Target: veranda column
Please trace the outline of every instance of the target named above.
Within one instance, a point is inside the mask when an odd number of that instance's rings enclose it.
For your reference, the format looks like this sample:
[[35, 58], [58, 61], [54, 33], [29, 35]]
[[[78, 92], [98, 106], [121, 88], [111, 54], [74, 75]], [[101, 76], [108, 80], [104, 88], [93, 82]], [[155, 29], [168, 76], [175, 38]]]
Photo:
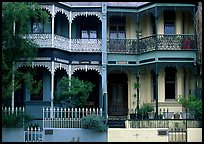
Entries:
[[14, 88], [15, 90], [14, 83], [14, 75], [15, 77], [14, 73], [15, 67], [15, 63], [13, 61], [12, 72], [12, 112], [14, 112]]
[[101, 100], [102, 104], [104, 103], [103, 107], [104, 109], [105, 114], [105, 118], [107, 118], [107, 65], [106, 67], [107, 61], [107, 54], [106, 50], [107, 42], [107, 34], [106, 36], [107, 28], [107, 11], [106, 2], [103, 2], [102, 5], [102, 95], [103, 99]]
[[182, 26], [183, 22], [182, 13], [181, 11], [177, 11], [176, 14], [176, 34], [183, 34], [183, 24]]
[[[156, 57], [155, 69], [155, 73], [156, 87], [155, 91], [156, 99], [156, 118], [158, 118], [158, 64], [157, 60], [158, 62], [158, 57]], [[156, 40], [156, 50], [158, 50], [158, 18], [157, 7], [155, 7], [155, 26], [156, 38], [155, 42]]]
[[177, 97], [174, 98], [177, 99], [180, 95], [184, 97], [184, 73], [182, 68], [178, 68], [177, 71], [176, 77], [177, 81], [177, 89], [176, 87], [177, 91]]
[[52, 11], [52, 45], [50, 46], [54, 47], [54, 6], [53, 4]]
[[71, 51], [71, 32], [72, 34], [71, 30], [72, 22], [71, 16], [72, 14], [70, 10], [70, 14], [69, 25], [69, 51]]
[[[52, 65], [51, 74], [51, 108], [53, 112], [53, 107], [54, 93], [54, 61], [52, 61]], [[53, 114], [51, 111], [51, 119], [53, 115]]]
[[164, 69], [160, 69], [159, 71], [158, 80], [158, 101], [161, 102], [165, 102], [165, 74]]
[[152, 102], [150, 101], [153, 100], [153, 81], [151, 75], [151, 71], [149, 71], [148, 73], [147, 71], [146, 78], [146, 102], [148, 103]]

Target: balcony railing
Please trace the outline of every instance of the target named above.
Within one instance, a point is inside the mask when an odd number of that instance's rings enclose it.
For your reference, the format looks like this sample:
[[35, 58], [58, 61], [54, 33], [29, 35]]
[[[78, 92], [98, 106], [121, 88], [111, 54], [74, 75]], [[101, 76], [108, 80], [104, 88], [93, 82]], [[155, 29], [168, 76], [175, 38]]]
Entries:
[[[145, 37], [138, 39], [140, 40], [134, 39], [108, 39], [108, 46], [107, 51], [111, 53], [120, 53], [137, 54], [151, 51], [156, 50], [156, 36], [154, 35], [146, 37]], [[194, 35], [189, 35], [191, 34], [185, 35], [187, 34], [175, 35], [163, 35], [159, 34], [158, 37], [157, 42], [158, 46], [158, 50], [191, 50], [195, 49], [194, 42]]]
[[52, 44], [52, 35], [50, 34], [28, 34], [26, 37], [32, 40], [37, 44], [38, 44], [40, 48], [44, 48], [51, 47], [68, 51], [75, 52], [101, 52], [102, 47], [102, 43], [101, 39], [71, 39], [71, 49], [70, 46], [70, 39], [66, 37], [61, 36], [56, 34], [54, 36], [53, 47]]
[[43, 48], [46, 47], [51, 47], [52, 43], [52, 35], [50, 34], [28, 34], [26, 37], [29, 39], [33, 40], [33, 42], [34, 42], [38, 45]]
[[[133, 54], [137, 54], [156, 50], [156, 42], [158, 46], [158, 50], [191, 50], [195, 49], [194, 40], [194, 35], [187, 34], [173, 35], [165, 35], [159, 34], [156, 41], [156, 37], [155, 35], [141, 38], [139, 40], [135, 39], [108, 39], [107, 42], [107, 52], [112, 53], [120, 53]], [[65, 37], [61, 36], [55, 34], [54, 36], [53, 47], [52, 44], [52, 38], [51, 34], [30, 34], [26, 36], [32, 40], [42, 48], [47, 47], [52, 47], [68, 51], [75, 52], [101, 52], [102, 47], [102, 43], [101, 39], [71, 39], [71, 48], [70, 45], [70, 39]]]
[[101, 52], [102, 44], [101, 39], [72, 39], [71, 42], [71, 51], [74, 52]]

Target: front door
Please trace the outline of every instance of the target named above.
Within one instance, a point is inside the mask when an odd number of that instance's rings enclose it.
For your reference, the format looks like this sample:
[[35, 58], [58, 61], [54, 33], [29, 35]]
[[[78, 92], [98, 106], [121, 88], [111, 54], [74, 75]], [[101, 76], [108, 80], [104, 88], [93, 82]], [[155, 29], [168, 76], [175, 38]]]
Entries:
[[112, 116], [126, 116], [127, 114], [128, 104], [127, 100], [128, 102], [127, 94], [128, 96], [127, 87], [127, 83], [126, 74], [124, 77], [124, 74], [120, 75], [116, 74], [118, 75], [112, 75], [110, 79], [109, 79], [108, 92], [108, 107], [109, 115]]

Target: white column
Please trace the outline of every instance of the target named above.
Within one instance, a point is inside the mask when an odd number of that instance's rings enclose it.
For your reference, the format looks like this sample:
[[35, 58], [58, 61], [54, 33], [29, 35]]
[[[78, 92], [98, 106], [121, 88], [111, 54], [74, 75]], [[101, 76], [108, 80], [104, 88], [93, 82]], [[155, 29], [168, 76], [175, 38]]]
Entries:
[[178, 97], [174, 97], [177, 99], [180, 95], [183, 96], [184, 96], [184, 76], [183, 69], [181, 68], [179, 68], [178, 67], [176, 76], [177, 80], [177, 95], [176, 96]]
[[52, 13], [52, 47], [54, 47], [54, 6], [53, 4]]
[[[53, 111], [53, 106], [54, 92], [54, 61], [52, 61], [52, 65], [51, 74], [51, 108]], [[52, 111], [51, 113], [51, 118], [52, 116]]]
[[162, 69], [159, 71], [158, 80], [158, 101], [161, 102], [165, 102], [165, 74], [164, 69]]
[[72, 19], [71, 15], [72, 15], [71, 11], [70, 10], [70, 14], [69, 27], [69, 49], [71, 52], [71, 36], [72, 30], [71, 32]]
[[183, 25], [182, 27], [183, 20], [181, 11], [177, 11], [176, 14], [176, 34], [182, 34], [183, 32]]
[[13, 61], [12, 72], [12, 114], [14, 111], [14, 68], [15, 64], [14, 66], [15, 63]]
[[[69, 80], [71, 80], [71, 65], [69, 65], [69, 73], [68, 71]], [[69, 86], [71, 86], [71, 82], [69, 82]]]
[[153, 97], [153, 82], [151, 76], [151, 71], [149, 71], [146, 75], [146, 98], [147, 96], [146, 100], [148, 104], [149, 103], [152, 101]]

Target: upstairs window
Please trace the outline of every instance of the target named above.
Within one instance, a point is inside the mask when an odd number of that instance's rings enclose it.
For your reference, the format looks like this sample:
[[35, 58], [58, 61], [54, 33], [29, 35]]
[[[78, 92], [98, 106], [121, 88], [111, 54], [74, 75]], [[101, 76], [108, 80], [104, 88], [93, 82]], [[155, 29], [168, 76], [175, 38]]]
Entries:
[[46, 22], [42, 22], [39, 20], [31, 20], [31, 33], [35, 34], [50, 33], [51, 33], [51, 22], [49, 18], [48, 22], [44, 23]]
[[120, 26], [116, 25], [114, 26], [110, 26], [110, 38], [113, 39], [117, 38], [121, 39], [125, 39], [126, 36], [125, 31], [125, 26]]
[[170, 11], [168, 12], [164, 12], [164, 34], [175, 34], [175, 12], [174, 11]]
[[96, 30], [92, 30], [88, 29], [89, 30], [82, 30], [81, 33], [81, 38], [84, 39], [96, 39], [97, 37], [97, 31]]
[[126, 37], [126, 32], [125, 28], [126, 22], [126, 17], [124, 16], [112, 16], [111, 18], [110, 16], [109, 23], [110, 27], [109, 28], [110, 30], [109, 35], [110, 39], [118, 39], [116, 38], [121, 39], [125, 39]]

